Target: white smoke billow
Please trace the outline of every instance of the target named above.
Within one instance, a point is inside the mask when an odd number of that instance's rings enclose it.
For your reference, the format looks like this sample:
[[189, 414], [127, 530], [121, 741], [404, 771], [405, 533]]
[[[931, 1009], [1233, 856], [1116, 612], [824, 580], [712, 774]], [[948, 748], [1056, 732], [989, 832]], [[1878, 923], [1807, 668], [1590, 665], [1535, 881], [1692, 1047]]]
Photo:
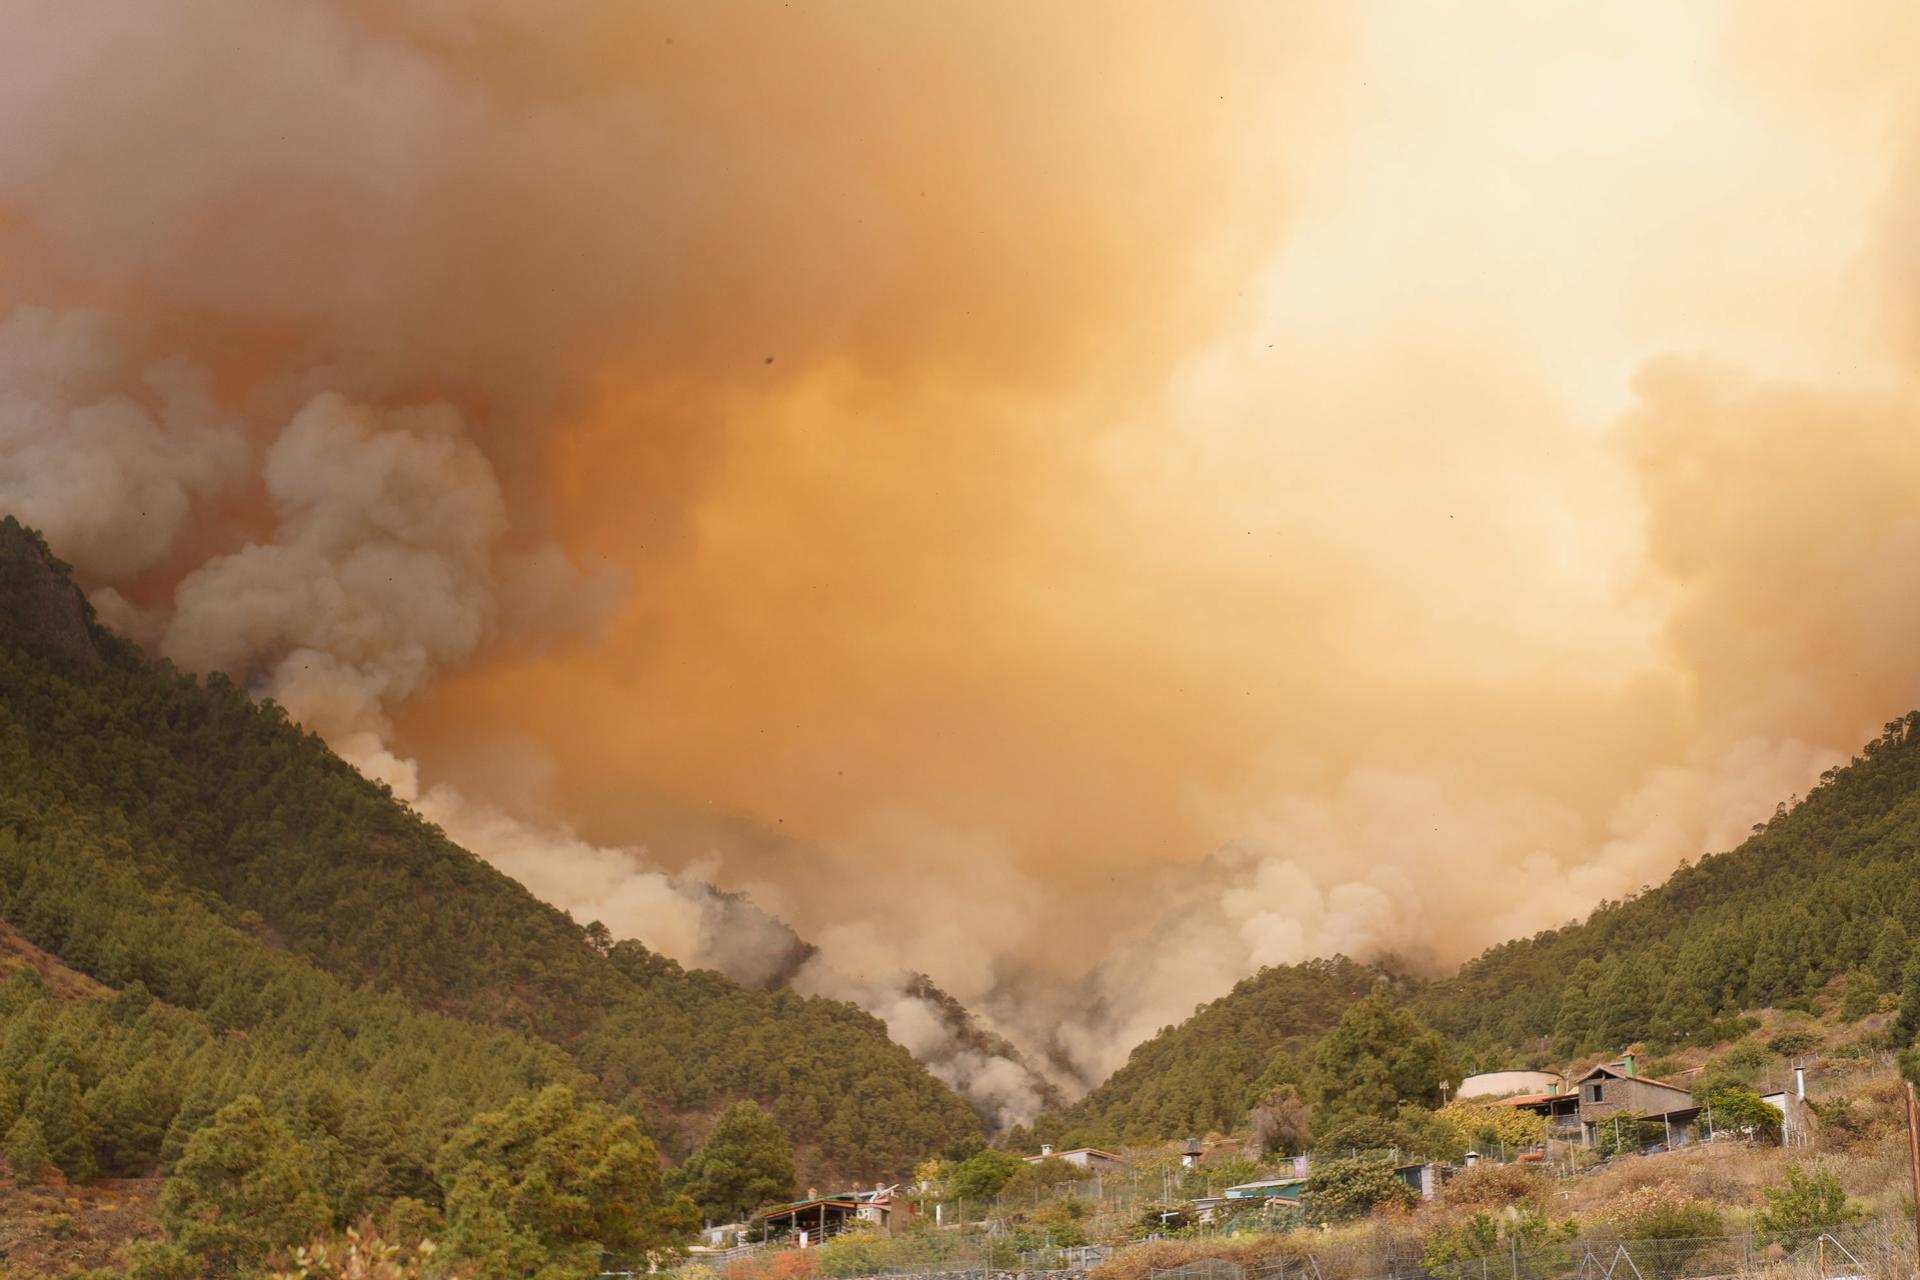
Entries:
[[[177, 360], [135, 369], [98, 317], [23, 309], [0, 324], [0, 506], [44, 530], [61, 553], [72, 557], [104, 619], [191, 672], [226, 671], [324, 737], [343, 757], [544, 900], [689, 965], [712, 968], [757, 985], [789, 978], [804, 947], [790, 929], [749, 902], [652, 866], [644, 849], [597, 847], [557, 824], [531, 822], [444, 784], [423, 783], [419, 763], [393, 751], [390, 712], [478, 658], [590, 640], [624, 601], [625, 579], [609, 567], [581, 567], [552, 543], [509, 549], [511, 521], [495, 472], [450, 404], [379, 408], [327, 391], [314, 396], [257, 452], [246, 423], [214, 407], [205, 373]], [[1042, 1102], [1025, 1067], [960, 1044], [935, 1007], [905, 990], [910, 978], [859, 953], [834, 971], [831, 940], [806, 966], [800, 989], [862, 1004], [939, 1074], [1002, 1124], [1032, 1117]], [[165, 598], [141, 609], [121, 590], [167, 559], [198, 508], [261, 498], [270, 520], [265, 534], [189, 568]]]
[[239, 424], [212, 400], [205, 372], [181, 360], [163, 360], [140, 367], [114, 339], [100, 316], [23, 307], [0, 319], [0, 506], [39, 528], [84, 576], [95, 581], [121, 580], [152, 568], [168, 557], [194, 506], [243, 484], [250, 464], [249, 447]]

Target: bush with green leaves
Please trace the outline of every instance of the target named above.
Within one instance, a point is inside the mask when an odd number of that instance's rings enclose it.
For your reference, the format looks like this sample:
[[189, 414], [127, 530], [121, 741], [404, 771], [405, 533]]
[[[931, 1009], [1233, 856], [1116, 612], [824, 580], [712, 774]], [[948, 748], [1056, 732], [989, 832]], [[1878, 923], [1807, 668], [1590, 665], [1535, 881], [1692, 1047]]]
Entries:
[[1791, 1058], [1804, 1054], [1818, 1047], [1822, 1042], [1822, 1036], [1817, 1032], [1803, 1027], [1780, 1031], [1768, 1040], [1766, 1046], [1770, 1052], [1779, 1056]]
[[1800, 1163], [1788, 1166], [1781, 1185], [1764, 1189], [1765, 1207], [1754, 1214], [1753, 1224], [1757, 1232], [1769, 1239], [1791, 1241], [1831, 1229], [1859, 1216], [1859, 1211], [1849, 1200], [1839, 1181], [1831, 1173]]
[[1704, 1128], [1709, 1124], [1716, 1135], [1735, 1133], [1760, 1141], [1770, 1141], [1778, 1139], [1784, 1118], [1781, 1112], [1749, 1087], [1723, 1079], [1702, 1086], [1696, 1093], [1696, 1100], [1704, 1107], [1700, 1123]]
[[983, 1204], [999, 1194], [1011, 1179], [1026, 1166], [1020, 1157], [992, 1148], [984, 1148], [968, 1158], [951, 1166], [947, 1174], [946, 1191], [951, 1198]]
[[1302, 1195], [1302, 1207], [1308, 1219], [1317, 1222], [1340, 1221], [1365, 1215], [1380, 1206], [1412, 1207], [1418, 1197], [1412, 1188], [1398, 1176], [1392, 1162], [1364, 1157], [1325, 1160], [1311, 1170]]
[[1509, 1213], [1497, 1216], [1484, 1212], [1475, 1213], [1459, 1223], [1437, 1228], [1425, 1240], [1421, 1262], [1423, 1269], [1440, 1274], [1480, 1276], [1480, 1270], [1467, 1264], [1498, 1254], [1525, 1255], [1529, 1276], [1560, 1260], [1543, 1254], [1544, 1250], [1573, 1240], [1579, 1233], [1578, 1223], [1570, 1217], [1554, 1223], [1538, 1203], [1525, 1203]]

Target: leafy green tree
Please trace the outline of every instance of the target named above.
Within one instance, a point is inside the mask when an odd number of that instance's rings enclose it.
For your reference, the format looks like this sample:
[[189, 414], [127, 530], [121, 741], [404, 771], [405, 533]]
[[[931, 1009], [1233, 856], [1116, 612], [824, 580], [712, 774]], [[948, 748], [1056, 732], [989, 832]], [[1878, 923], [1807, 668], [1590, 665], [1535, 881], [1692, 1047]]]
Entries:
[[1313, 1153], [1321, 1158], [1349, 1157], [1370, 1152], [1383, 1152], [1402, 1145], [1403, 1136], [1395, 1121], [1383, 1117], [1367, 1115], [1350, 1117], [1323, 1128], [1313, 1144]]
[[501, 1111], [480, 1115], [453, 1136], [442, 1155], [439, 1168], [446, 1195], [449, 1244], [456, 1255], [476, 1262], [487, 1275], [523, 1275], [549, 1266], [557, 1277], [592, 1267], [602, 1249], [630, 1260], [679, 1245], [698, 1224], [691, 1200], [667, 1197], [655, 1149], [630, 1119], [601, 1104], [579, 1101], [569, 1088], [554, 1084], [534, 1098], [518, 1098]]
[[258, 1266], [272, 1251], [302, 1243], [330, 1224], [329, 1213], [309, 1177], [310, 1156], [283, 1124], [269, 1117], [258, 1098], [246, 1094], [222, 1108], [190, 1140], [162, 1191], [160, 1215], [170, 1241], [213, 1274], [238, 1274]]
[[6, 1132], [3, 1152], [9, 1169], [17, 1182], [24, 1184], [37, 1184], [43, 1179], [48, 1168], [52, 1166], [51, 1156], [40, 1123], [31, 1116], [21, 1116]]
[[704, 1145], [677, 1169], [671, 1183], [697, 1205], [705, 1219], [715, 1222], [740, 1221], [762, 1206], [792, 1200], [796, 1175], [791, 1144], [777, 1123], [751, 1099], [731, 1105], [715, 1124]]
[[1765, 1101], [1752, 1089], [1733, 1081], [1723, 1079], [1703, 1085], [1695, 1096], [1707, 1110], [1712, 1126], [1718, 1132], [1750, 1131], [1752, 1137], [1763, 1140], [1777, 1139], [1784, 1118], [1780, 1111]]
[[1782, 1185], [1763, 1189], [1766, 1205], [1753, 1216], [1756, 1229], [1766, 1237], [1794, 1239], [1830, 1229], [1858, 1216], [1859, 1211], [1849, 1201], [1843, 1188], [1833, 1175], [1823, 1170], [1810, 1171], [1805, 1164], [1788, 1165]]
[[1302, 1195], [1302, 1207], [1309, 1219], [1315, 1221], [1337, 1221], [1364, 1215], [1383, 1205], [1411, 1207], [1417, 1198], [1413, 1189], [1396, 1175], [1393, 1165], [1387, 1161], [1360, 1157], [1324, 1161], [1311, 1171]]
[[986, 1201], [995, 1197], [1024, 1165], [1023, 1159], [988, 1147], [953, 1166], [948, 1176], [948, 1192], [959, 1200]]
[[1441, 1102], [1441, 1085], [1456, 1073], [1444, 1040], [1394, 1004], [1385, 991], [1375, 991], [1352, 1004], [1318, 1048], [1311, 1084], [1317, 1125], [1328, 1127], [1346, 1119], [1365, 1116], [1392, 1117], [1404, 1101], [1431, 1107]]

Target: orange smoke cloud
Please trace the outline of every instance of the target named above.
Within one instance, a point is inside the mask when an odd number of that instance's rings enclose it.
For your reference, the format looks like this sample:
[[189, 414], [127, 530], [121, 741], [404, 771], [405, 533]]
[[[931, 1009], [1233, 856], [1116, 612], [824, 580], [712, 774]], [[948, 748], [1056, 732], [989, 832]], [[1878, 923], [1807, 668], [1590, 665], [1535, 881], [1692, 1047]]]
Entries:
[[[125, 624], [298, 700], [425, 805], [570, 910], [614, 912], [677, 953], [763, 976], [785, 953], [673, 873], [739, 888], [825, 946], [824, 987], [854, 979], [888, 1010], [914, 968], [1089, 1074], [1251, 967], [1339, 948], [1449, 960], [1631, 889], [1740, 831], [1916, 697], [1903, 653], [1913, 497], [1910, 171], [1912, 18], [1890, 5], [1843, 31], [1759, 11], [1205, 7], [580, 5], [535, 19], [506, 3], [207, 2], [182, 15], [95, 1], [13, 0], [0, 69], [0, 290], [105, 321], [16, 320], [0, 352], [52, 388], [0, 428], [0, 498], [72, 545]], [[413, 611], [364, 584], [368, 558], [411, 566], [437, 608]], [[287, 603], [246, 576], [298, 561], [335, 594]], [[422, 436], [437, 435], [470, 520], [444, 522]], [[103, 479], [50, 423], [82, 423], [127, 464]], [[87, 490], [158, 494], [140, 521], [107, 520]], [[45, 346], [61, 323], [105, 326], [65, 352]], [[147, 379], [157, 357], [184, 357], [187, 378]]]

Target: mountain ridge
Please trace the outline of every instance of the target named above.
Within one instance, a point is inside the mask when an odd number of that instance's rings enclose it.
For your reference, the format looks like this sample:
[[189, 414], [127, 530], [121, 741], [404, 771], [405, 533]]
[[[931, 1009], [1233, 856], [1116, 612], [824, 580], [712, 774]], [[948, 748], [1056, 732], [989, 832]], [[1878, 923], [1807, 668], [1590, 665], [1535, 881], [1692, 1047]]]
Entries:
[[[1889, 722], [1850, 762], [1827, 771], [1808, 795], [1785, 802], [1738, 847], [1682, 863], [1662, 884], [1596, 906], [1581, 920], [1491, 947], [1445, 976], [1421, 981], [1386, 961], [1355, 967], [1425, 1024], [1450, 1038], [1469, 1062], [1485, 1068], [1553, 1065], [1643, 1042], [1661, 1049], [1705, 1042], [1731, 1032], [1733, 1014], [1754, 1008], [1810, 1006], [1838, 982], [1884, 992], [1899, 989], [1920, 921], [1920, 710]], [[1362, 990], [1330, 991], [1324, 979], [1340, 957], [1263, 969], [1132, 1051], [1127, 1064], [1075, 1105], [1039, 1121], [1033, 1130], [1075, 1142], [1161, 1140], [1236, 1127], [1273, 1089], [1304, 1087], [1312, 1066], [1313, 1034]], [[1286, 1026], [1274, 1010], [1291, 999], [1305, 1002]]]
[[85, 902], [55, 886], [28, 894], [35, 853], [84, 842], [103, 868], [120, 868], [153, 895], [174, 894], [250, 943], [234, 962], [259, 969], [276, 953], [424, 1012], [554, 1046], [604, 1097], [637, 1115], [670, 1155], [688, 1151], [714, 1111], [737, 1096], [763, 1101], [795, 1138], [815, 1177], [901, 1175], [923, 1154], [979, 1140], [972, 1110], [889, 1038], [879, 1020], [843, 1002], [743, 987], [718, 974], [687, 970], [629, 940], [599, 950], [581, 926], [463, 849], [348, 766], [271, 703], [257, 704], [222, 674], [199, 681], [153, 662], [103, 627], [44, 541], [8, 517], [0, 525], [0, 760], [0, 827], [16, 840], [11, 882], [0, 876], [0, 918], [75, 970], [118, 988], [138, 980], [169, 1002], [239, 1027], [273, 1012], [251, 1008], [248, 991], [184, 979], [128, 938], [76, 940], [72, 927]]

